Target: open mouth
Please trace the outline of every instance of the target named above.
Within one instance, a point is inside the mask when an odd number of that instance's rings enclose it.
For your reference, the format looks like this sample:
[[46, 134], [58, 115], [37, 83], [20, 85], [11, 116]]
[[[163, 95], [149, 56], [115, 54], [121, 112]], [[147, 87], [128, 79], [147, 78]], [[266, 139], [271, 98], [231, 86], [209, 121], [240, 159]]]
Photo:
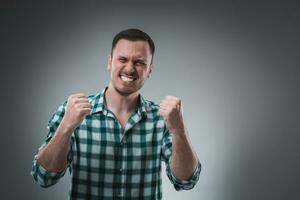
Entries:
[[136, 80], [137, 78], [134, 76], [130, 76], [122, 74], [121, 73], [120, 77], [122, 81], [127, 82], [132, 82]]

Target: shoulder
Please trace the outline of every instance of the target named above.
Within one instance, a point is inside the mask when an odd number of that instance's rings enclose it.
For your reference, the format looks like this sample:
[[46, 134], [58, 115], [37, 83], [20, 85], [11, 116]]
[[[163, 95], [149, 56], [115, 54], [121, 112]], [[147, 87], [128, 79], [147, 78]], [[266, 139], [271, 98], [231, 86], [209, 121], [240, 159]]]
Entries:
[[156, 103], [150, 100], [145, 100], [143, 101], [145, 112], [146, 110], [147, 116], [147, 117], [154, 120], [154, 121], [161, 120], [161, 116], [159, 114], [159, 105]]
[[157, 112], [159, 109], [159, 105], [156, 103], [150, 100], [144, 100], [144, 102], [147, 112]]
[[98, 93], [96, 94], [92, 94], [88, 96], [87, 97], [88, 100], [91, 101], [96, 100], [94, 99], [100, 98], [101, 95]]

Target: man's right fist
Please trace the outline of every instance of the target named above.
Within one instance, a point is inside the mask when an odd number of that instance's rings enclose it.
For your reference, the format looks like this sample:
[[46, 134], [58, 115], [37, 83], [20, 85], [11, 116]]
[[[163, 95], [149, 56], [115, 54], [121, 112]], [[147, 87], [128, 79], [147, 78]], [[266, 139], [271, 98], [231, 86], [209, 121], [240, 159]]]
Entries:
[[62, 122], [64, 125], [66, 127], [73, 132], [82, 122], [86, 115], [88, 115], [91, 111], [91, 105], [89, 101], [85, 96], [84, 94], [80, 93], [76, 94], [74, 94], [68, 97], [68, 98], [65, 115], [64, 116]]

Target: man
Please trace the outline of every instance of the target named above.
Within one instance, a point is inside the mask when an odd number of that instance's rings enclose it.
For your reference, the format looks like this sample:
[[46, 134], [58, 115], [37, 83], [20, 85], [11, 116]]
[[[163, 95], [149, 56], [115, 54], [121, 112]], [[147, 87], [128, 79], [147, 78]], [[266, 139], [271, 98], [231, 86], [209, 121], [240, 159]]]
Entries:
[[47, 187], [56, 183], [64, 174], [67, 168], [70, 169], [72, 184], [70, 194], [70, 199], [162, 199], [161, 180], [161, 161], [165, 161], [167, 174], [176, 190], [193, 188], [198, 180], [201, 169], [200, 163], [190, 144], [182, 113], [182, 105], [180, 99], [169, 95], [158, 105], [144, 99], [139, 92], [144, 83], [151, 75], [153, 68], [153, 59], [155, 47], [151, 38], [141, 30], [135, 29], [128, 29], [117, 34], [114, 38], [108, 61], [108, 68], [111, 80], [108, 86], [101, 93], [87, 97], [83, 94], [75, 94], [70, 96], [67, 101], [60, 106], [49, 122], [48, 126], [49, 132], [46, 140], [35, 157], [31, 173], [36, 181], [43, 187]]

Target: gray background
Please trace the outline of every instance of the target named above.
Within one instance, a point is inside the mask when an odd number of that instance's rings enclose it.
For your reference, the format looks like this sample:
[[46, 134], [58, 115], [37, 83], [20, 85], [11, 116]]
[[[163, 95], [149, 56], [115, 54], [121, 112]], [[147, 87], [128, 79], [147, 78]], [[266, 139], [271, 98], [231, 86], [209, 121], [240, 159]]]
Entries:
[[60, 103], [73, 93], [78, 92], [93, 94], [103, 89], [109, 81], [106, 66], [112, 38], [119, 31], [126, 28], [135, 27], [143, 29], [152, 36], [156, 44], [157, 50], [154, 60], [155, 68], [151, 78], [146, 84], [142, 91], [145, 97], [158, 102], [166, 95], [174, 95], [183, 99], [184, 112], [193, 146], [203, 165], [203, 170], [198, 183], [192, 191], [176, 192], [164, 175], [163, 181], [164, 199], [244, 200], [261, 199], [300, 199], [300, 134], [300, 103], [299, 37], [300, 5], [295, 1], [219, 1], [178, 2], [130, 1], [126, 3], [119, 1], [47, 1], [30, 1], [24, 2], [8, 1], [1, 3], [1, 29], [0, 33], [1, 79], [0, 85], [1, 93], [1, 176], [0, 189], [1, 199], [67, 199], [69, 180], [68, 174], [56, 185], [48, 189], [44, 189], [35, 184], [29, 173], [33, 156], [47, 134], [47, 121]]

